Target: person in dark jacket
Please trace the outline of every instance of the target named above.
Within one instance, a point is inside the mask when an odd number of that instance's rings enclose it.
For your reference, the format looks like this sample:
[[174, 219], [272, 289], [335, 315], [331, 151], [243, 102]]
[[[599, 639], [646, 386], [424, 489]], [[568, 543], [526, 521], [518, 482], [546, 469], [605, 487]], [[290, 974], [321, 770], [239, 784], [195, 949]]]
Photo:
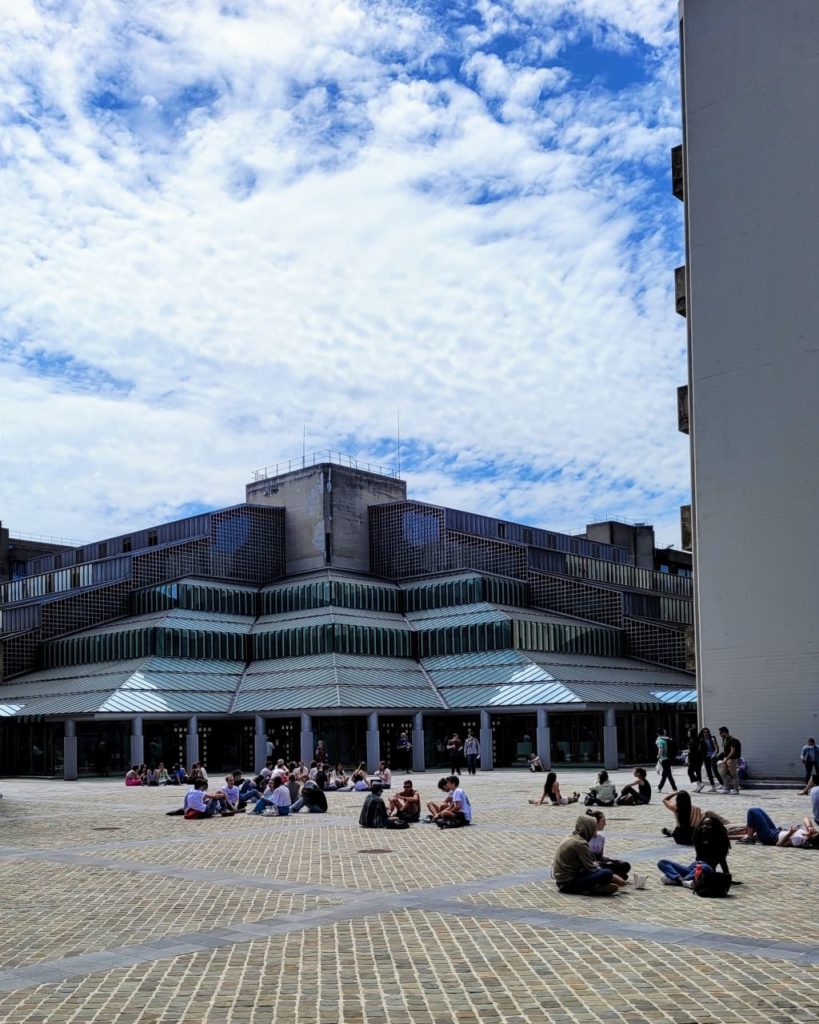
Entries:
[[359, 826], [366, 828], [383, 828], [387, 827], [388, 814], [386, 805], [382, 797], [382, 786], [375, 781], [371, 786], [370, 791], [363, 804], [359, 819]]
[[558, 888], [561, 892], [571, 894], [610, 895], [617, 892], [621, 886], [614, 880], [614, 874], [610, 869], [601, 867], [595, 862], [589, 849], [589, 842], [596, 835], [597, 823], [592, 817], [584, 815], [576, 819], [574, 833], [559, 845], [554, 858], [552, 873]]
[[291, 813], [298, 813], [303, 807], [307, 807], [309, 813], [326, 813], [328, 808], [327, 799], [318, 781], [308, 780], [302, 786], [300, 797], [291, 805]]

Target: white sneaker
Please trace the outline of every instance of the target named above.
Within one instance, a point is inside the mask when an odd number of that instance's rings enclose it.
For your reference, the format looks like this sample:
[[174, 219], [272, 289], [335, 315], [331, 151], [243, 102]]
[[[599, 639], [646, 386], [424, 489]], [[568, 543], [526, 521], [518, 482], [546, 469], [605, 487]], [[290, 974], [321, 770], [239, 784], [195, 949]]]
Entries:
[[688, 889], [693, 890], [694, 886], [694, 882], [692, 878], [692, 880], [683, 880], [681, 884], [684, 887]]
[[724, 787], [722, 786], [714, 788], [716, 793], [724, 794], [725, 793], [729, 791]]
[[662, 877], [662, 884], [672, 886], [680, 884], [678, 879], [672, 879], [664, 875]]
[[696, 784], [695, 788], [695, 792], [698, 793], [702, 792], [704, 788], [704, 783], [701, 782]]

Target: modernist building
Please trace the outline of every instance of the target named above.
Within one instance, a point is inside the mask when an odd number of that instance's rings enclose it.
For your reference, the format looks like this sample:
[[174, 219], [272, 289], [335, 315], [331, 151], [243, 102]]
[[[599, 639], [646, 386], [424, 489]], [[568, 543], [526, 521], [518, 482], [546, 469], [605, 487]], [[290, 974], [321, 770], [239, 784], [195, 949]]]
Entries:
[[318, 739], [344, 764], [392, 758], [400, 731], [412, 734], [414, 770], [445, 764], [444, 741], [449, 732], [474, 730], [482, 744], [481, 768], [522, 764], [533, 749], [550, 762], [616, 765], [653, 758], [656, 727], [665, 724], [680, 733], [695, 717], [695, 683], [691, 668], [692, 581], [683, 552], [655, 551], [651, 527], [595, 523], [584, 536], [571, 536], [407, 499], [405, 482], [380, 469], [325, 453], [256, 473], [241, 505], [34, 558], [0, 590], [3, 672], [0, 694], [0, 770], [8, 774], [62, 774], [67, 778], [142, 762], [204, 760], [210, 770], [259, 766], [271, 744], [279, 757], [310, 759]]
[[801, 775], [799, 752], [807, 737], [819, 733], [819, 564], [815, 544], [819, 482], [815, 465], [819, 428], [819, 317], [816, 303], [819, 225], [816, 178], [819, 161], [819, 7], [814, 0], [790, 0], [776, 5], [764, 0], [684, 0], [679, 4], [684, 143], [672, 155], [675, 194], [685, 202], [686, 264], [677, 269], [677, 310], [687, 317], [689, 382], [680, 395], [681, 427], [690, 432], [697, 603], [697, 661], [701, 718], [712, 728], [727, 724], [743, 741], [748, 760], [774, 776]]

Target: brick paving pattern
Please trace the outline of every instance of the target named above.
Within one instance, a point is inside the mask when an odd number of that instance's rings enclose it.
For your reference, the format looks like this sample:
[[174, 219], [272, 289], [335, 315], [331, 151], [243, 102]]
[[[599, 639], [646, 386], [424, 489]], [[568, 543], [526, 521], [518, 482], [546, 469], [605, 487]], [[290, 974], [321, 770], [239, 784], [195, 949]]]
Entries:
[[[694, 855], [659, 834], [672, 820], [657, 801], [646, 808], [613, 808], [608, 816], [607, 854], [623, 856], [650, 879], [644, 892], [629, 888], [611, 898], [570, 897], [558, 893], [549, 875], [553, 853], [583, 807], [531, 807], [544, 777], [500, 771], [465, 780], [475, 809], [475, 827], [452, 832], [418, 824], [405, 832], [365, 832], [356, 825], [362, 794], [329, 794], [329, 814], [280, 819], [250, 816], [190, 822], [163, 813], [180, 802], [180, 789], [127, 790], [119, 781], [75, 783], [9, 780], [2, 782], [0, 858], [5, 881], [0, 910], [0, 1022], [11, 1024], [113, 1022], [117, 1024], [269, 1024], [535, 1024], [818, 1024], [814, 981], [819, 960], [819, 928], [815, 914], [819, 852], [733, 845], [729, 864], [742, 885], [726, 901], [702, 900], [685, 890], [661, 885], [655, 863], [661, 856], [685, 862]], [[810, 810], [794, 786], [733, 796], [701, 794], [694, 801], [740, 823], [752, 804], [764, 806], [776, 821], [796, 821]], [[561, 772], [563, 791], [585, 788], [592, 772]], [[434, 798], [436, 774], [417, 777], [423, 797]], [[612, 775], [622, 785], [629, 772]]]

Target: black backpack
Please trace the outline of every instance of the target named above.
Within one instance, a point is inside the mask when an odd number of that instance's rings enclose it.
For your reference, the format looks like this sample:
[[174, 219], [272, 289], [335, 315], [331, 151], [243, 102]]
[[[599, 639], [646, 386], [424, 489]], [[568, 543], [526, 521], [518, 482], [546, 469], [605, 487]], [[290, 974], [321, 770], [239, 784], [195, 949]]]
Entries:
[[709, 898], [718, 898], [727, 896], [732, 884], [732, 877], [730, 873], [703, 870], [694, 880], [693, 891], [698, 896]]

